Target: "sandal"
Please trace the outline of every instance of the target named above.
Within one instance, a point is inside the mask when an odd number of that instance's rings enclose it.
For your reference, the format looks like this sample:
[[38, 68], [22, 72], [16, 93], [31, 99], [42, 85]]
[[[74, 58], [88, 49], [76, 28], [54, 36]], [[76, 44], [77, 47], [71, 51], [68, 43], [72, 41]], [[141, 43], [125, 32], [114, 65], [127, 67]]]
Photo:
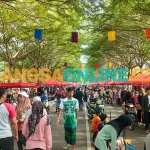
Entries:
[[149, 130], [146, 130], [146, 134], [150, 133], [149, 132]]
[[67, 149], [71, 146], [69, 145], [65, 145], [67, 146], [62, 147], [62, 149]]

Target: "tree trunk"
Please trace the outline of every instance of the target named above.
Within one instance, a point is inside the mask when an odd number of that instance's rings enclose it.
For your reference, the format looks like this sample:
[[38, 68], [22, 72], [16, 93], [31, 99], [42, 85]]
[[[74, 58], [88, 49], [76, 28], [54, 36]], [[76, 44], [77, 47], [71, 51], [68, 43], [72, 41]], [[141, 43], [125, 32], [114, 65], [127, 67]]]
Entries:
[[8, 83], [13, 82], [13, 66], [10, 62], [8, 65], [10, 66], [8, 66], [12, 79], [8, 80]]

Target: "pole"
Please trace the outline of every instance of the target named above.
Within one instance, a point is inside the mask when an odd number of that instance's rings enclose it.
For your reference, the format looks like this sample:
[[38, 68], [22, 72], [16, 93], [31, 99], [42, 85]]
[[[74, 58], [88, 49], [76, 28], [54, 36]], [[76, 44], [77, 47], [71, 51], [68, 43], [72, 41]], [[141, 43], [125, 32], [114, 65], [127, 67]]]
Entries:
[[110, 112], [110, 122], [111, 120], [111, 110]]

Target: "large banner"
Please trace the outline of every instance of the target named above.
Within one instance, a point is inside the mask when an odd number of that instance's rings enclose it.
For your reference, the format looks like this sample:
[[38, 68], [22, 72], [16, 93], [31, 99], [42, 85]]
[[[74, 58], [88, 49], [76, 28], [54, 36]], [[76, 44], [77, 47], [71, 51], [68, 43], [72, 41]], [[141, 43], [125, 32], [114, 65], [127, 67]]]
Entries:
[[[52, 73], [51, 70], [47, 68], [43, 68], [38, 70], [35, 68], [28, 69], [28, 70], [24, 68], [21, 70], [20, 70], [17, 68], [15, 68], [12, 72], [7, 68], [6, 68], [0, 80], [2, 82], [8, 81], [13, 82], [19, 82], [17, 81], [26, 82], [45, 82], [49, 80], [57, 80], [61, 82], [63, 81], [72, 82], [76, 81], [79, 82], [100, 82], [112, 80], [113, 81], [118, 81], [123, 82], [128, 81], [128, 69], [126, 68], [117, 68], [119, 69], [113, 68], [114, 69], [106, 68], [101, 68], [97, 69], [93, 68], [88, 69], [88, 68], [83, 69], [79, 68], [75, 70], [76, 69], [70, 68], [66, 68], [62, 73], [60, 69], [55, 69]], [[97, 74], [96, 76], [94, 75]]]

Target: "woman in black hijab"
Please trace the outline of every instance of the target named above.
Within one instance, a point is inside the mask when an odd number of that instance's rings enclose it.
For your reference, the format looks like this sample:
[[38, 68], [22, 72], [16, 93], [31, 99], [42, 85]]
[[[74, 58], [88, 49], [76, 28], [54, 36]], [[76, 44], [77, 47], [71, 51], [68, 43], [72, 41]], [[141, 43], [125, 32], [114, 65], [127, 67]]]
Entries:
[[125, 105], [129, 105], [127, 104], [131, 103], [134, 105], [135, 105], [134, 98], [133, 100], [132, 95], [130, 91], [128, 93], [127, 91], [125, 98], [124, 96], [123, 102], [125, 102]]
[[118, 118], [111, 121], [106, 124], [98, 134], [95, 141], [95, 145], [97, 148], [97, 150], [107, 150], [107, 144], [106, 146], [107, 141], [111, 141], [111, 150], [116, 150], [116, 141], [122, 131], [126, 128], [130, 128], [130, 126], [134, 124], [134, 122], [131, 116], [127, 115], [122, 115], [118, 117]]

